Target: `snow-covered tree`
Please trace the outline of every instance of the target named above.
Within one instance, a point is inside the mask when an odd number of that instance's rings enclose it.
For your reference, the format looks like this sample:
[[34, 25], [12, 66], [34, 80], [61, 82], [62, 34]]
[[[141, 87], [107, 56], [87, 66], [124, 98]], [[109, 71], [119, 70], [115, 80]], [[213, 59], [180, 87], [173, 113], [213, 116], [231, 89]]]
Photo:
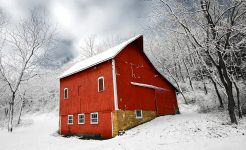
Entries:
[[[161, 0], [157, 2], [159, 7], [155, 7], [154, 13], [155, 17], [155, 26], [153, 27], [156, 31], [154, 33], [159, 36], [167, 35], [171, 42], [169, 49], [172, 49], [170, 53], [173, 53], [172, 59], [174, 60], [168, 59], [169, 64], [172, 66], [168, 68], [174, 68], [173, 74], [178, 80], [182, 80], [184, 69], [190, 77], [201, 77], [203, 82], [205, 78], [212, 79], [216, 89], [218, 84], [223, 87], [227, 97], [229, 115], [232, 123], [237, 123], [235, 112], [235, 99], [233, 91], [235, 89], [236, 91], [239, 116], [240, 116], [240, 101], [239, 96], [240, 92], [237, 86], [237, 81], [245, 79], [243, 64], [245, 64], [246, 26], [246, 1], [242, 0], [219, 1], [209, 0], [202, 0], [193, 2], [192, 5], [188, 5], [184, 2], [178, 1]], [[195, 69], [193, 71], [189, 71], [187, 64], [195, 60]], [[191, 51], [187, 52], [188, 48]], [[177, 47], [179, 50], [177, 53]], [[213, 79], [219, 79], [216, 81]]]
[[13, 127], [14, 107], [17, 94], [21, 84], [26, 83], [29, 79], [33, 78], [39, 74], [39, 68], [40, 60], [41, 62], [49, 51], [54, 42], [54, 36], [55, 30], [52, 26], [46, 19], [44, 15], [46, 13], [41, 13], [39, 9], [34, 9], [27, 18], [21, 20], [18, 25], [12, 28], [8, 28], [6, 36], [6, 46], [2, 49], [1, 53], [0, 62], [0, 72], [2, 79], [6, 84], [10, 91], [9, 108], [8, 131], [12, 133]]

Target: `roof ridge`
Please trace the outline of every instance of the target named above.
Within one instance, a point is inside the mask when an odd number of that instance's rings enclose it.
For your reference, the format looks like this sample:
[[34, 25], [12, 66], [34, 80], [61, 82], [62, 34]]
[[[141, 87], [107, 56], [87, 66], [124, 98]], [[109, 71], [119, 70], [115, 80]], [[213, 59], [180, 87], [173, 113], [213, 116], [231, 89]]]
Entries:
[[89, 68], [106, 61], [111, 59], [113, 58], [124, 49], [124, 48], [137, 39], [143, 35], [137, 35], [115, 46], [93, 56], [86, 59], [80, 61], [76, 63], [68, 69], [61, 74], [58, 78], [60, 79], [74, 74]]

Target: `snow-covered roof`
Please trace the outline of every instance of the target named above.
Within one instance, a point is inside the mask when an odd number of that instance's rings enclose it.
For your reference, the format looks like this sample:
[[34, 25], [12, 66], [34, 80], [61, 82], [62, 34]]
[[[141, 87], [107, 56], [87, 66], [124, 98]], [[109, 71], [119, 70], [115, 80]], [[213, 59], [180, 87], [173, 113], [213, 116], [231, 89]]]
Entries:
[[170, 91], [163, 88], [152, 85], [148, 84], [140, 83], [135, 82], [131, 82], [132, 85], [143, 87], [150, 88], [158, 90], [161, 90]]
[[58, 78], [61, 78], [59, 79], [66, 77], [84, 70], [101, 63], [111, 59], [113, 58], [120, 52], [128, 45], [132, 42], [140, 37], [142, 35], [138, 35], [118, 45], [103, 52], [89, 58], [85, 60], [79, 62], [75, 64], [70, 68], [60, 75]]

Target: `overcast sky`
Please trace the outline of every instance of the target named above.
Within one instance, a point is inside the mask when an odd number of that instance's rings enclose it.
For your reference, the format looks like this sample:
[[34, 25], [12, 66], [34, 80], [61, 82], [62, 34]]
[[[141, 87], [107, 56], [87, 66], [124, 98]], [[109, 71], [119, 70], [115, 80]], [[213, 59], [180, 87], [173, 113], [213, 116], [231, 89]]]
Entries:
[[7, 14], [8, 20], [13, 22], [17, 20], [22, 17], [26, 16], [30, 9], [36, 8], [38, 7], [45, 8], [50, 17], [54, 24], [56, 24], [59, 38], [62, 42], [59, 47], [58, 55], [62, 58], [62, 55], [76, 55], [77, 50], [81, 45], [84, 38], [90, 35], [95, 35], [99, 41], [104, 40], [113, 36], [119, 36], [122, 38], [130, 38], [130, 36], [143, 33], [144, 24], [146, 17], [150, 11], [150, 0], [0, 0], [0, 8]]

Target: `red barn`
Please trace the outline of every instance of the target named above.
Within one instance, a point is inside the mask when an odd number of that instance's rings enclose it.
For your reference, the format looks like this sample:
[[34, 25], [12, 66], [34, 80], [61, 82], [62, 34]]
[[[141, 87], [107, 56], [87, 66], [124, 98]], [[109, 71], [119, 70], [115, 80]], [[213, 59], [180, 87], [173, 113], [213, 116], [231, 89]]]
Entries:
[[83, 61], [79, 62], [63, 73], [60, 77], [60, 109], [59, 113], [60, 121], [60, 133], [63, 135], [98, 135], [104, 138], [110, 138], [116, 136], [120, 132], [128, 129], [150, 120], [160, 115], [175, 114], [178, 110], [176, 95], [177, 89], [161, 74], [160, 74], [146, 56], [143, 50], [143, 36], [139, 35], [126, 41], [115, 47]]

